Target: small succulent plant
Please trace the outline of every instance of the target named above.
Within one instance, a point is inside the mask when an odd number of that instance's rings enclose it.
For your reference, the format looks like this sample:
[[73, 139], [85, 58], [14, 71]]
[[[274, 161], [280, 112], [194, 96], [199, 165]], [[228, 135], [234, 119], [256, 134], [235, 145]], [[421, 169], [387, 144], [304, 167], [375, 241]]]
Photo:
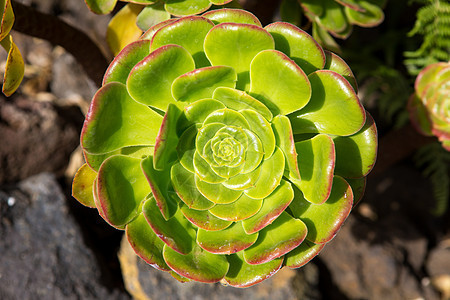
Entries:
[[415, 81], [415, 92], [410, 98], [408, 107], [412, 122], [420, 133], [426, 135], [438, 137], [443, 147], [450, 152], [450, 62], [440, 62], [429, 65], [420, 72]]
[[307, 263], [333, 238], [364, 191], [365, 177], [370, 171], [376, 159], [377, 135], [374, 121], [361, 105], [356, 93], [356, 81], [346, 63], [335, 54], [323, 50], [311, 36], [289, 23], [277, 22], [263, 28], [255, 16], [243, 10], [221, 9], [207, 12], [201, 16], [190, 16], [164, 22], [151, 28], [138, 40], [125, 47], [110, 65], [104, 77], [103, 85], [93, 98], [81, 135], [81, 143], [87, 163], [77, 172], [73, 184], [73, 195], [83, 204], [98, 209], [100, 215], [112, 226], [125, 230], [129, 242], [137, 254], [155, 268], [169, 272], [180, 281], [220, 282], [237, 287], [251, 286], [273, 275], [283, 266], [298, 268]]
[[386, 1], [384, 0], [298, 0], [306, 16], [313, 23], [313, 37], [321, 44], [325, 46], [329, 49], [336, 49], [338, 46], [332, 36], [342, 39], [346, 39], [352, 32], [353, 25], [364, 27], [373, 27], [379, 25], [384, 19], [384, 14], [382, 8]]

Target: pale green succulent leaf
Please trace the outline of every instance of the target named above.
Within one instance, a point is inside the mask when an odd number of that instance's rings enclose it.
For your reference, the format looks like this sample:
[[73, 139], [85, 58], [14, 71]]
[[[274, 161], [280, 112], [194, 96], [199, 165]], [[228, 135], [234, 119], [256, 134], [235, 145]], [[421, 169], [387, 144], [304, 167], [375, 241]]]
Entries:
[[364, 10], [354, 10], [349, 7], [345, 7], [345, 12], [349, 21], [354, 24], [358, 25], [362, 27], [373, 27], [379, 25], [384, 19], [384, 15], [383, 11], [380, 7], [375, 4], [368, 1], [359, 1], [359, 6]]
[[238, 76], [238, 80], [236, 84], [237, 88], [241, 90], [247, 91], [250, 83], [250, 78], [249, 74], [250, 68], [250, 64], [256, 54], [263, 50], [274, 49], [274, 41], [270, 34], [261, 28], [255, 25], [228, 23], [223, 23], [214, 26], [206, 36], [204, 43], [204, 48], [206, 55], [213, 66], [220, 65], [230, 66], [236, 70]]
[[185, 49], [180, 46], [174, 45], [169, 45], [161, 47], [154, 51], [133, 68], [127, 80], [127, 88], [131, 96], [138, 102], [161, 110], [165, 112], [169, 103], [178, 103], [172, 96], [171, 87], [173, 80], [184, 73], [192, 71], [195, 67], [193, 58]]
[[354, 77], [353, 73], [350, 68], [344, 60], [336, 54], [329, 51], [325, 51], [326, 59], [326, 63], [323, 69], [327, 69], [335, 72], [343, 76], [352, 86], [355, 92], [357, 92], [358, 91], [356, 78]]
[[209, 252], [217, 254], [230, 254], [238, 252], [246, 249], [255, 243], [258, 237], [258, 233], [251, 234], [247, 234], [244, 230], [241, 222], [237, 222], [226, 228], [220, 231], [208, 231], [203, 229], [199, 229], [197, 235], [197, 244], [204, 249]]
[[255, 25], [261, 27], [262, 26], [258, 18], [251, 13], [247, 11], [240, 9], [236, 9], [226, 8], [224, 9], [216, 10], [212, 10], [204, 13], [202, 16], [211, 20], [216, 24], [223, 23], [235, 23]]
[[320, 204], [326, 201], [330, 195], [333, 179], [336, 158], [334, 144], [332, 138], [324, 134], [320, 134], [310, 139], [295, 143], [296, 150], [298, 155], [298, 165], [301, 177], [301, 181], [299, 186], [305, 198], [312, 203]]
[[290, 268], [299, 268], [303, 266], [319, 254], [319, 253], [324, 247], [327, 243], [321, 244], [315, 244], [307, 240], [305, 240], [296, 248], [291, 251], [285, 255], [284, 265]]
[[[212, 214], [207, 210], [200, 210], [192, 209], [184, 205], [181, 208], [183, 215], [193, 224], [199, 228], [207, 231], [211, 231], [215, 233], [218, 231], [224, 230], [229, 227], [232, 223], [231, 221], [224, 220], [217, 217]], [[198, 236], [199, 230], [197, 234], [197, 240]]]
[[195, 181], [194, 173], [190, 172], [183, 167], [180, 163], [175, 163], [171, 169], [171, 180], [174, 188], [180, 199], [185, 203], [187, 207], [197, 210], [206, 210], [212, 208], [214, 205], [214, 203], [205, 198], [198, 190]]
[[258, 180], [252, 188], [245, 190], [245, 194], [251, 198], [256, 199], [262, 199], [270, 195], [279, 185], [281, 181], [284, 171], [285, 160], [282, 152], [277, 146], [272, 156], [262, 162], [261, 167], [261, 173]]
[[[264, 151], [262, 143], [258, 136], [249, 130], [245, 130], [246, 134], [248, 138], [248, 145], [246, 153], [245, 161], [241, 173], [246, 175], [251, 172], [254, 172], [255, 170], [260, 164], [264, 157]], [[235, 182], [230, 182], [230, 184], [235, 184]], [[247, 175], [250, 176], [252, 175]]]
[[224, 255], [219, 255], [211, 253], [203, 249], [194, 243], [192, 251], [186, 255], [181, 254], [173, 250], [166, 245], [163, 251], [163, 256], [166, 262], [175, 272], [184, 277], [201, 282], [212, 283], [220, 281], [225, 276], [228, 271], [229, 265]]
[[318, 16], [317, 20], [319, 24], [331, 32], [337, 33], [341, 32], [345, 30], [349, 24], [343, 7], [335, 1], [326, 1], [326, 9], [324, 10], [322, 15]]
[[245, 261], [250, 264], [262, 264], [284, 255], [298, 246], [304, 241], [308, 230], [304, 222], [299, 219], [294, 218], [287, 213], [283, 211], [279, 217], [259, 232], [258, 240], [249, 248], [243, 251]]
[[228, 188], [236, 190], [245, 190], [250, 188], [253, 187], [258, 180], [260, 176], [262, 168], [257, 168], [252, 171], [248, 173], [241, 173], [233, 177], [228, 179], [227, 181], [223, 182], [223, 185]]
[[359, 131], [365, 123], [365, 111], [350, 83], [341, 75], [335, 72], [328, 70], [320, 70], [312, 73], [308, 76], [312, 87], [312, 94], [310, 102], [302, 109], [294, 113], [289, 115], [294, 134], [305, 133], [321, 133], [344, 136], [353, 134]]
[[313, 204], [306, 200], [300, 191], [294, 188], [295, 195], [294, 199], [289, 207], [294, 217], [301, 219], [305, 223], [308, 228], [308, 232], [307, 239], [316, 244], [322, 244], [331, 240], [340, 228], [352, 209], [353, 201], [353, 194], [350, 185], [341, 177], [335, 175], [333, 182], [331, 193], [327, 201], [322, 204]]
[[129, 243], [137, 255], [150, 265], [160, 270], [167, 271], [171, 270], [164, 260], [162, 254], [164, 243], [154, 232], [150, 226], [142, 213], [131, 222], [127, 224], [125, 231], [126, 231], [126, 236]]
[[92, 169], [85, 163], [79, 169], [75, 175], [72, 185], [72, 196], [76, 199], [82, 204], [88, 207], [95, 208], [96, 206], [94, 201], [93, 190], [93, 185], [95, 180], [97, 176], [97, 172]]
[[165, 0], [165, 9], [171, 14], [175, 16], [182, 16], [195, 15], [203, 12], [210, 8], [212, 4], [209, 0]]
[[307, 77], [303, 71], [296, 63], [283, 53], [276, 50], [266, 50], [259, 53], [255, 56], [251, 63], [250, 70], [250, 94], [265, 104], [271, 111], [275, 115], [279, 114], [286, 115], [302, 108], [307, 104], [311, 96], [311, 86]]
[[144, 32], [139, 39], [142, 40], [147, 40], [151, 41], [153, 37], [156, 33], [158, 30], [167, 25], [176, 21], [178, 20], [175, 18], [173, 18], [171, 19], [166, 20], [154, 25]]
[[244, 116], [251, 128], [251, 132], [255, 134], [260, 140], [262, 144], [265, 157], [267, 159], [272, 156], [275, 149], [275, 136], [272, 129], [270, 124], [262, 115], [257, 112], [253, 110], [246, 109], [239, 112]]
[[228, 204], [233, 202], [237, 200], [241, 196], [243, 192], [238, 190], [232, 190], [227, 188], [221, 184], [208, 183], [208, 182], [202, 180], [197, 176], [195, 176], [195, 182], [197, 187], [201, 194], [211, 201], [217, 204]]
[[170, 13], [165, 10], [162, 2], [156, 2], [158, 3], [149, 4], [144, 7], [137, 17], [136, 23], [139, 28], [143, 31], [147, 30], [153, 26], [159, 23], [167, 20], [171, 17]]
[[202, 124], [208, 116], [212, 113], [217, 110], [226, 108], [226, 106], [220, 102], [214, 99], [203, 99], [194, 102], [184, 108], [184, 116], [189, 123], [190, 124]]
[[294, 197], [294, 191], [290, 183], [284, 180], [282, 180], [279, 185], [274, 192], [264, 199], [261, 209], [255, 214], [249, 218], [243, 220], [243, 226], [245, 231], [250, 234], [261, 230], [273, 222], [290, 204]]
[[198, 152], [194, 153], [193, 161], [193, 165], [194, 167], [195, 173], [201, 180], [212, 184], [221, 183], [226, 181], [226, 178], [221, 176], [212, 167]]
[[117, 2], [117, 0], [85, 0], [86, 3], [90, 10], [97, 14], [107, 14], [111, 12], [114, 8]]
[[353, 135], [344, 137], [334, 137], [333, 141], [334, 141], [336, 153], [336, 159], [335, 174], [348, 178], [357, 178], [365, 176], [369, 173], [374, 166], [377, 154], [377, 131], [375, 123], [372, 117], [367, 113], [366, 123], [360, 131]]
[[167, 219], [164, 218], [155, 200], [152, 198], [145, 202], [142, 208], [145, 218], [155, 233], [165, 244], [167, 246], [179, 253], [184, 254], [190, 253], [193, 249], [193, 243], [195, 243], [196, 231], [192, 224], [185, 218], [180, 209], [177, 209], [176, 213], [171, 218]]
[[7, 34], [5, 38], [0, 41], [1, 46], [6, 50], [7, 54], [6, 64], [4, 72], [3, 81], [2, 91], [5, 96], [11, 96], [18, 88], [24, 77], [25, 65], [24, 61], [19, 49], [16, 44], [15, 44], [11, 35]]
[[237, 78], [237, 74], [233, 68], [225, 66], [215, 66], [211, 67], [207, 67], [198, 69], [182, 75], [174, 80], [172, 87], [172, 96], [178, 101], [192, 103], [192, 102], [206, 98], [212, 98], [214, 90], [219, 87], [225, 87], [234, 88]]
[[275, 49], [281, 51], [292, 59], [297, 65], [301, 67], [306, 74], [308, 74], [324, 67], [325, 61], [325, 55], [321, 46], [306, 32], [291, 24], [283, 22], [276, 22], [264, 27], [273, 37], [275, 41]]
[[146, 146], [131, 146], [118, 149], [111, 152], [106, 153], [102, 154], [92, 154], [84, 151], [83, 154], [86, 162], [93, 170], [98, 171], [101, 165], [105, 160], [111, 156], [119, 154], [130, 156], [136, 158], [144, 159], [148, 156], [153, 155], [154, 151], [154, 147], [148, 145]]
[[304, 10], [307, 12], [316, 16], [321, 16], [324, 12], [325, 8], [325, 1], [330, 2], [326, 0], [301, 0], [300, 3]]
[[[105, 218], [111, 225], [120, 227], [125, 225], [134, 219], [139, 213], [138, 209], [141, 203], [151, 192], [150, 187], [144, 174], [141, 170], [141, 160], [123, 155], [115, 155], [107, 159], [101, 166], [98, 172], [97, 188], [98, 202]], [[134, 182], [133, 186], [130, 182]]]
[[[214, 124], [222, 124], [224, 125], [240, 127], [244, 129], [251, 129], [248, 120], [239, 112], [226, 108], [223, 109], [217, 110], [211, 113], [205, 120], [203, 124], [206, 125], [213, 123]], [[199, 130], [199, 136], [201, 131], [202, 133], [202, 129]]]
[[237, 200], [229, 204], [217, 204], [209, 210], [211, 214], [221, 219], [231, 221], [237, 222], [248, 218], [254, 215], [261, 209], [263, 201], [262, 199], [258, 199], [260, 200], [250, 198], [243, 193]]
[[197, 129], [195, 125], [193, 125], [186, 130], [185, 130], [181, 136], [178, 144], [176, 149], [178, 154], [178, 159], [182, 166], [192, 173], [196, 172], [195, 171], [194, 164], [194, 155], [196, 151], [195, 144], [195, 138], [197, 134]]
[[267, 121], [271, 121], [273, 116], [270, 110], [263, 104], [258, 100], [249, 95], [243, 91], [231, 88], [222, 87], [218, 87], [213, 94], [213, 98], [223, 103], [226, 107], [234, 110], [239, 111], [246, 109], [254, 110], [266, 118]]
[[193, 58], [195, 62], [196, 69], [211, 65], [205, 55], [203, 47], [203, 41], [207, 33], [213, 28], [214, 24], [209, 20], [205, 18], [197, 16], [190, 16], [189, 18], [185, 18], [172, 22], [161, 28], [153, 35], [151, 43], [151, 51], [153, 51], [164, 45], [175, 44], [181, 46], [189, 52]]

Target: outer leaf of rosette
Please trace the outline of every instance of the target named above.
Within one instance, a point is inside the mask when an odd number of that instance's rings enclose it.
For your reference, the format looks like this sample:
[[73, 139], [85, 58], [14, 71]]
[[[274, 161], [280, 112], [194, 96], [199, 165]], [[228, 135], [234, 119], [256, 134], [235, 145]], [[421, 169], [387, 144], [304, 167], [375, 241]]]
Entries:
[[298, 156], [297, 158], [301, 179], [299, 187], [307, 200], [312, 203], [319, 204], [324, 203], [328, 198], [330, 194], [332, 186], [336, 159], [334, 143], [331, 137], [323, 134], [320, 134], [310, 139], [295, 143], [295, 145]]
[[324, 5], [325, 0], [301, 0], [300, 3], [303, 9], [310, 14], [314, 15], [315, 16], [320, 16], [324, 13], [325, 7], [325, 3]]
[[370, 1], [359, 1], [358, 5], [360, 5], [363, 9], [363, 11], [359, 11], [352, 9], [349, 7], [345, 7], [345, 12], [350, 22], [354, 24], [358, 25], [362, 27], [373, 27], [379, 25], [384, 19], [384, 14], [382, 9], [378, 6]]
[[168, 190], [171, 189], [170, 182], [170, 167], [166, 168], [161, 171], [156, 170], [154, 167], [153, 157], [150, 156], [143, 160], [142, 159], [141, 167], [151, 189], [151, 191], [158, 207], [163, 217], [167, 220], [172, 217], [177, 210], [178, 206], [176, 199], [174, 193]]
[[117, 0], [84, 0], [91, 11], [97, 14], [107, 14], [111, 12], [114, 8], [117, 2]]
[[298, 186], [300, 185], [301, 179], [297, 159], [298, 154], [295, 147], [295, 143], [291, 126], [289, 119], [285, 116], [279, 115], [273, 119], [272, 124], [273, 131], [275, 135], [277, 143], [276, 143], [283, 152], [286, 160], [285, 164], [285, 168], [284, 175], [292, 182]]
[[159, 48], [152, 52], [144, 59], [135, 66], [130, 73], [127, 82], [127, 88], [131, 96], [138, 102], [165, 111], [169, 103], [177, 103], [172, 96], [171, 87], [174, 80], [179, 76], [187, 72], [192, 71], [195, 67], [194, 60], [187, 50], [180, 46], [176, 45], [167, 45]]
[[178, 107], [173, 104], [169, 104], [168, 108], [165, 114], [159, 131], [156, 140], [154, 150], [153, 165], [154, 169], [161, 171], [169, 167], [178, 157], [177, 153], [176, 148], [178, 144], [179, 138], [177, 134], [177, 123], [180, 116], [182, 112]]
[[211, 3], [215, 5], [223, 5], [231, 2], [233, 0], [210, 0]]
[[284, 265], [290, 268], [298, 268], [303, 266], [310, 261], [316, 256], [318, 255], [321, 250], [325, 247], [326, 243], [320, 244], [315, 244], [305, 239], [299, 246], [291, 251], [285, 255]]
[[304, 222], [291, 216], [287, 212], [283, 212], [274, 222], [263, 229], [259, 233], [258, 240], [250, 247], [243, 251], [245, 261], [249, 264], [263, 264], [282, 256], [299, 246], [304, 240], [307, 234], [307, 228]]
[[290, 204], [294, 197], [294, 191], [290, 183], [284, 180], [282, 180], [279, 186], [274, 192], [264, 199], [261, 209], [255, 214], [251, 217], [243, 220], [243, 226], [245, 231], [249, 234], [260, 231], [261, 230], [273, 222]]
[[133, 146], [143, 146], [154, 145], [156, 137], [162, 121], [162, 117], [151, 109], [145, 105], [138, 103], [131, 98], [126, 89], [125, 85], [115, 82], [111, 82], [100, 88], [94, 97], [84, 123], [81, 135], [81, 145], [86, 152], [94, 154], [104, 154], [124, 147]]
[[174, 188], [179, 197], [189, 208], [197, 210], [206, 210], [212, 208], [215, 204], [209, 200], [202, 195], [199, 191], [195, 183], [195, 178], [194, 173], [187, 170], [181, 164], [177, 162], [172, 166], [171, 171], [171, 180]]
[[231, 88], [223, 87], [219, 87], [215, 89], [213, 94], [213, 98], [223, 103], [226, 107], [234, 110], [239, 111], [246, 109], [253, 110], [257, 112], [263, 116], [266, 120], [270, 122], [273, 116], [270, 110], [262, 103], [260, 101], [249, 95], [246, 92]]
[[371, 171], [375, 163], [377, 155], [378, 140], [377, 139], [377, 129], [373, 118], [367, 113], [366, 123], [360, 131], [353, 135], [344, 137], [334, 137], [334, 141], [336, 153], [336, 159], [335, 174], [348, 178], [357, 178], [365, 176]]
[[323, 12], [323, 14], [318, 17], [318, 21], [319, 21], [321, 26], [322, 26], [332, 33], [337, 32], [341, 32], [345, 30], [349, 24], [343, 7], [335, 1], [326, 1], [326, 6]]
[[175, 16], [183, 16], [194, 15], [199, 14], [207, 10], [213, 4], [208, 0], [181, 0], [183, 1], [177, 0], [165, 0], [165, 9], [170, 13]]
[[313, 21], [312, 26], [312, 35], [315, 40], [324, 48], [337, 53], [340, 53], [341, 51], [340, 47], [336, 42], [332, 36], [328, 33], [326, 29], [316, 22]]
[[336, 2], [337, 2], [344, 6], [348, 7], [353, 10], [360, 11], [364, 11], [364, 9], [361, 5], [358, 0], [336, 0]]
[[291, 59], [299, 66], [301, 67], [306, 74], [310, 74], [310, 73], [323, 68], [325, 64], [325, 55], [321, 46], [306, 32], [291, 24], [283, 22], [276, 22], [264, 27], [273, 37], [275, 41], [275, 49], [280, 51], [287, 55]]
[[12, 36], [8, 34], [4, 39], [0, 41], [1, 46], [8, 52], [3, 81], [2, 92], [7, 96], [12, 95], [17, 89], [22, 81], [24, 74], [24, 62], [20, 51], [14, 42]]
[[126, 225], [136, 217], [139, 213], [138, 209], [141, 203], [151, 191], [144, 174], [141, 170], [141, 160], [139, 159], [121, 155], [116, 155], [109, 158], [103, 163], [98, 172], [97, 189], [100, 208], [107, 222], [114, 226], [119, 227]]
[[251, 63], [250, 70], [250, 94], [262, 102], [271, 110], [274, 115], [280, 114], [285, 115], [296, 111], [304, 107], [308, 102], [311, 96], [311, 86], [306, 75], [300, 67], [292, 60], [287, 56], [281, 52], [276, 50], [266, 50], [259, 53], [255, 56]]
[[181, 254], [187, 254], [192, 251], [195, 243], [196, 233], [195, 227], [185, 218], [180, 209], [177, 209], [176, 213], [171, 218], [167, 219], [164, 218], [155, 200], [151, 198], [144, 203], [143, 208], [143, 213], [148, 223], [159, 238], [168, 246], [175, 251]]
[[158, 30], [167, 25], [178, 20], [177, 18], [172, 18], [165, 21], [163, 21], [151, 27], [141, 35], [140, 39], [144, 40], [151, 40]]
[[129, 243], [137, 255], [150, 265], [160, 270], [167, 271], [171, 270], [167, 265], [164, 260], [162, 254], [164, 243], [155, 233], [151, 227], [146, 220], [142, 212], [138, 217], [131, 222], [127, 224], [126, 229], [126, 236]]
[[308, 76], [312, 87], [312, 94], [311, 99], [307, 105], [302, 109], [289, 115], [294, 134], [307, 133], [321, 133], [344, 136], [351, 135], [359, 131], [365, 123], [365, 111], [350, 83], [341, 75], [333, 71], [327, 70], [320, 70], [312, 73]]
[[415, 81], [415, 90], [419, 97], [420, 98], [424, 96], [429, 86], [435, 79], [438, 74], [439, 73], [448, 66], [448, 64], [444, 62], [438, 62], [440, 63], [435, 63], [428, 66], [421, 71], [417, 77]]
[[134, 66], [150, 54], [150, 40], [139, 40], [129, 44], [115, 57], [113, 61], [109, 66], [104, 76], [102, 86], [110, 82], [119, 82], [125, 84], [130, 73]]
[[225, 87], [234, 88], [237, 78], [237, 74], [233, 68], [225, 66], [214, 66], [197, 69], [182, 75], [174, 80], [172, 87], [172, 96], [178, 101], [191, 103], [195, 101], [207, 98], [212, 98], [214, 90], [219, 87]]
[[295, 193], [295, 197], [289, 208], [293, 214], [293, 216], [300, 219], [306, 224], [308, 231], [307, 240], [308, 240], [316, 244], [322, 244], [331, 240], [340, 228], [352, 209], [353, 201], [353, 194], [350, 186], [342, 177], [336, 176], [334, 177], [332, 190], [330, 196], [326, 202], [322, 204], [312, 204], [304, 198], [300, 191], [294, 189]]
[[274, 42], [272, 36], [266, 31], [259, 26], [247, 24], [229, 23], [222, 23], [213, 27], [206, 36], [204, 43], [204, 49], [207, 57], [213, 66], [224, 65], [234, 68], [238, 76], [238, 80], [236, 84], [237, 89], [248, 91], [250, 80], [250, 64], [254, 57], [261, 51], [269, 49], [274, 49]]
[[358, 204], [364, 195], [367, 179], [367, 177], [363, 177], [359, 178], [345, 178], [345, 179], [350, 185], [351, 186], [354, 197], [353, 203], [353, 207]]
[[10, 0], [4, 0], [0, 2], [0, 14], [1, 18], [0, 31], [0, 41], [6, 38], [9, 34], [13, 26], [15, 18], [14, 14]]
[[355, 92], [357, 92], [358, 91], [356, 78], [355, 78], [353, 73], [350, 68], [343, 59], [334, 53], [333, 53], [329, 51], [325, 51], [326, 58], [326, 62], [324, 68], [335, 72], [341, 75], [346, 79], [347, 79], [352, 86]]
[[181, 46], [189, 52], [195, 61], [196, 69], [203, 67], [210, 66], [210, 63], [206, 57], [203, 47], [203, 42], [208, 32], [213, 28], [214, 24], [208, 19], [198, 16], [190, 16], [181, 18], [162, 27], [153, 35], [151, 42], [151, 52], [162, 46], [171, 44], [175, 44]]
[[139, 28], [143, 31], [147, 30], [153, 26], [161, 22], [168, 20], [171, 16], [169, 12], [165, 11], [163, 3], [157, 2], [158, 3], [149, 4], [144, 7], [137, 17], [136, 23]]
[[83, 164], [79, 169], [75, 175], [72, 185], [72, 196], [76, 199], [82, 204], [89, 207], [94, 208], [96, 207], [94, 200], [93, 191], [93, 185], [98, 173], [91, 169], [87, 164]]
[[283, 263], [283, 257], [280, 257], [263, 264], [253, 265], [248, 264], [245, 260], [242, 252], [239, 252], [232, 255], [227, 256], [228, 261], [230, 265], [228, 272], [224, 279], [225, 282], [231, 286], [240, 288], [244, 288], [249, 287], [258, 283], [270, 277], [276, 273], [282, 267]]
[[255, 25], [261, 27], [262, 26], [259, 20], [256, 16], [249, 12], [241, 9], [234, 9], [226, 8], [224, 9], [216, 10], [212, 10], [204, 13], [202, 16], [211, 20], [216, 24], [225, 23], [237, 23]]
[[136, 20], [138, 15], [142, 10], [143, 6], [133, 3], [129, 3], [122, 8], [117, 14], [115, 14], [108, 25], [106, 35], [106, 39], [109, 47], [113, 54], [116, 55], [127, 45], [132, 42], [137, 40], [142, 34], [142, 30], [136, 25]]
[[186, 255], [181, 254], [175, 251], [166, 245], [164, 248], [163, 255], [166, 262], [176, 273], [182, 276], [199, 282], [212, 283], [220, 281], [225, 276], [228, 271], [229, 265], [225, 255], [220, 255], [209, 253], [208, 251], [204, 250], [194, 242], [192, 246], [192, 251]]
[[243, 230], [242, 222], [232, 223], [229, 227], [219, 231], [208, 231], [203, 229], [199, 229], [197, 233], [197, 243], [200, 247], [209, 252], [216, 254], [232, 254], [243, 250], [248, 248], [255, 243], [258, 237], [258, 233], [248, 234]]
[[98, 171], [101, 165], [105, 160], [111, 156], [120, 154], [123, 155], [131, 156], [131, 157], [143, 159], [150, 155], [153, 155], [154, 151], [154, 146], [130, 146], [128, 147], [121, 148], [114, 151], [102, 154], [93, 154], [83, 151], [83, 154], [86, 162], [93, 170]]
[[262, 199], [270, 195], [280, 184], [284, 171], [285, 159], [282, 151], [277, 147], [276, 147], [274, 152], [272, 156], [264, 160], [260, 166], [261, 172], [258, 181], [254, 185], [254, 186], [244, 191], [248, 197], [255, 199]]

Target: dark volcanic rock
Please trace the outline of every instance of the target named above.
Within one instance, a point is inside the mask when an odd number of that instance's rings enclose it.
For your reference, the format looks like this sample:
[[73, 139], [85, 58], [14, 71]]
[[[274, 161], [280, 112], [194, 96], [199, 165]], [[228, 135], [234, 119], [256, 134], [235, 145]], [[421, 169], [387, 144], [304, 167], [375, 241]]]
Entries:
[[84, 244], [79, 227], [69, 213], [63, 196], [57, 183], [52, 175], [46, 174], [41, 174], [22, 182], [7, 192], [0, 192], [0, 251], [1, 255], [0, 272], [0, 299], [129, 299], [128, 295], [118, 290], [110, 291], [103, 286], [99, 266], [91, 250]]

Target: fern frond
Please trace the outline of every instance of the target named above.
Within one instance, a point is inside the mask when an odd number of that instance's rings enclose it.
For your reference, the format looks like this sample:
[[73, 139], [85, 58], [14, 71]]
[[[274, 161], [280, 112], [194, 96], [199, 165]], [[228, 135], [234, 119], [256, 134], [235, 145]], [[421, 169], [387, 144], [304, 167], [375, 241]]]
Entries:
[[418, 167], [422, 169], [423, 175], [431, 181], [433, 196], [436, 202], [434, 207], [431, 212], [432, 213], [437, 216], [443, 215], [448, 209], [450, 198], [450, 152], [446, 151], [437, 141], [436, 143], [432, 143], [423, 147], [418, 150], [415, 156], [415, 162]]

